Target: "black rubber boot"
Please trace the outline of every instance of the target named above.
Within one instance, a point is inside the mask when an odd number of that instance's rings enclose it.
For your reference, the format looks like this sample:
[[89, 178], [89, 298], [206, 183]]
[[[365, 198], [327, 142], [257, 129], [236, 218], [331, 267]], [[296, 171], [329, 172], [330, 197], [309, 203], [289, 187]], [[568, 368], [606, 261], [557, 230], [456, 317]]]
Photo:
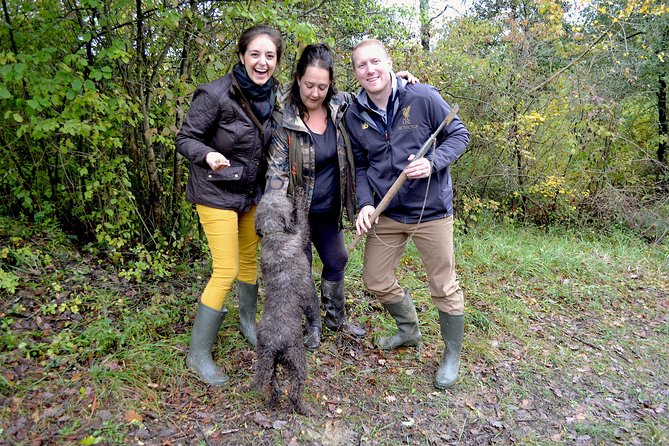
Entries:
[[315, 285], [314, 283], [311, 301], [308, 306], [306, 312], [305, 336], [304, 343], [306, 348], [311, 351], [314, 351], [318, 349], [320, 345], [321, 324], [320, 305], [316, 291]]
[[325, 319], [325, 326], [334, 331], [340, 331], [352, 334], [357, 337], [362, 337], [366, 335], [366, 330], [357, 325], [347, 322], [345, 304], [344, 281], [329, 281], [321, 278], [321, 299], [324, 304], [326, 312]]
[[447, 389], [453, 386], [457, 380], [459, 370], [463, 336], [464, 330], [464, 315], [452, 315], [439, 311], [440, 325], [442, 338], [445, 344], [445, 349], [443, 357], [435, 376], [435, 386], [440, 389]]
[[257, 302], [258, 294], [258, 284], [251, 284], [239, 281], [237, 283], [237, 292], [239, 304], [239, 310], [240, 330], [243, 335], [249, 344], [255, 348], [257, 344], [256, 323]]
[[214, 362], [211, 355], [212, 349], [220, 327], [228, 310], [218, 311], [200, 303], [197, 311], [192, 330], [189, 351], [186, 361], [187, 367], [198, 375], [201, 380], [208, 384], [216, 386], [222, 386], [228, 382], [229, 378]]
[[395, 349], [402, 346], [418, 346], [421, 341], [421, 335], [418, 323], [418, 319], [414, 305], [408, 292], [406, 292], [404, 298], [399, 302], [392, 304], [382, 304], [395, 320], [397, 325], [398, 331], [393, 335], [389, 337], [383, 337], [379, 339], [378, 345], [381, 349], [386, 350]]

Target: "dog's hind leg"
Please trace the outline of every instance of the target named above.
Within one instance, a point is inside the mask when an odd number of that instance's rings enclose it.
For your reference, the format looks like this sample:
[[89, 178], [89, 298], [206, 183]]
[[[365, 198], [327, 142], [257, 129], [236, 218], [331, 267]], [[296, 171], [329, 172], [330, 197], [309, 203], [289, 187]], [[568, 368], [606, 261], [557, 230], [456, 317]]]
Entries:
[[271, 389], [270, 398], [268, 404], [268, 408], [275, 408], [279, 403], [281, 396], [281, 389], [278, 378], [277, 373], [277, 365], [275, 364], [274, 371], [271, 378]]
[[302, 392], [307, 376], [307, 365], [306, 354], [303, 346], [300, 346], [291, 348], [285, 357], [285, 365], [288, 370], [290, 378], [291, 386], [288, 397], [296, 411], [303, 415], [307, 415], [311, 413], [311, 409], [302, 399]]
[[274, 355], [265, 349], [259, 347], [258, 352], [257, 361], [255, 365], [255, 376], [252, 382], [252, 387], [260, 391], [269, 383], [271, 378], [273, 375], [275, 367]]

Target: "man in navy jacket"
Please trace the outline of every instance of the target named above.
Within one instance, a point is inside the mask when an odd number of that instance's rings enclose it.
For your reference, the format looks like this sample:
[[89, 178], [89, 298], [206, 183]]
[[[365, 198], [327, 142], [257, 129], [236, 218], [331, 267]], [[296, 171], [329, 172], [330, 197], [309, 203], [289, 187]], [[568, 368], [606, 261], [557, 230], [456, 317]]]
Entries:
[[[363, 280], [366, 288], [375, 295], [396, 321], [398, 331], [392, 336], [379, 339], [378, 344], [381, 349], [394, 349], [401, 346], [417, 346], [421, 339], [415, 307], [408, 292], [398, 284], [395, 273], [409, 238], [413, 240], [426, 267], [432, 299], [439, 311], [441, 332], [445, 345], [445, 352], [435, 376], [435, 386], [444, 389], [453, 386], [457, 380], [464, 327], [464, 298], [455, 273], [453, 242], [453, 193], [449, 166], [464, 152], [469, 140], [469, 133], [457, 116], [438, 136], [435, 146], [424, 158], [413, 160], [415, 154], [448, 115], [450, 108], [434, 87], [422, 84], [409, 84], [394, 75], [390, 58], [383, 44], [377, 40], [364, 40], [355, 47], [352, 54], [352, 62], [355, 75], [363, 89], [356, 97], [345, 117], [355, 159], [357, 199], [360, 210], [356, 222], [357, 234], [369, 232], [365, 246]], [[408, 179], [376, 222], [371, 221], [371, 214], [403, 170]]]

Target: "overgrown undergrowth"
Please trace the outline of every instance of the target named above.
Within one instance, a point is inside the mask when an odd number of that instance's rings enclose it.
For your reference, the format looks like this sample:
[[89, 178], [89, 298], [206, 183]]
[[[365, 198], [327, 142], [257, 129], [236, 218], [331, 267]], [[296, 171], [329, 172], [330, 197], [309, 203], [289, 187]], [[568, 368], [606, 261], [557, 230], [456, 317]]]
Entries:
[[272, 413], [264, 408], [265, 395], [248, 390], [255, 354], [237, 331], [236, 297], [228, 299], [229, 314], [220, 333], [214, 355], [231, 376], [231, 384], [221, 389], [204, 386], [185, 370], [184, 359], [198, 295], [208, 276], [207, 258], [190, 260], [174, 267], [168, 280], [123, 273], [123, 267], [102, 255], [83, 250], [58, 231], [1, 220], [0, 256], [2, 260], [0, 314], [0, 444], [376, 444], [667, 444], [669, 399], [669, 248], [665, 245], [650, 245], [624, 232], [554, 229], [546, 231], [486, 221], [456, 236], [458, 270], [466, 298], [466, 327], [461, 378], [456, 388], [443, 392], [432, 387], [432, 377], [442, 351], [436, 310], [431, 302], [420, 258], [411, 243], [397, 273], [401, 283], [413, 292], [425, 342], [423, 348], [384, 352], [374, 347], [373, 338], [392, 329], [394, 324], [378, 303], [364, 292], [361, 281], [361, 247], [350, 258], [346, 282], [351, 316], [371, 332], [363, 341], [326, 331], [320, 350], [309, 354], [309, 375], [305, 396], [315, 413], [308, 417], [295, 415], [285, 406]]

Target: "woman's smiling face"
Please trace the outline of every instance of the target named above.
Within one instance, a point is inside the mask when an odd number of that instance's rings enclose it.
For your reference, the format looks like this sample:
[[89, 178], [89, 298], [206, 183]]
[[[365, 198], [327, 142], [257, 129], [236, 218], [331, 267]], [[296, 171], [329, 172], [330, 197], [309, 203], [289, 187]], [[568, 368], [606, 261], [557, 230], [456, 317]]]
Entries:
[[244, 66], [249, 77], [255, 84], [261, 86], [268, 82], [273, 74], [277, 64], [277, 49], [275, 44], [269, 36], [265, 34], [259, 35], [250, 42], [244, 54], [240, 54], [240, 61]]

